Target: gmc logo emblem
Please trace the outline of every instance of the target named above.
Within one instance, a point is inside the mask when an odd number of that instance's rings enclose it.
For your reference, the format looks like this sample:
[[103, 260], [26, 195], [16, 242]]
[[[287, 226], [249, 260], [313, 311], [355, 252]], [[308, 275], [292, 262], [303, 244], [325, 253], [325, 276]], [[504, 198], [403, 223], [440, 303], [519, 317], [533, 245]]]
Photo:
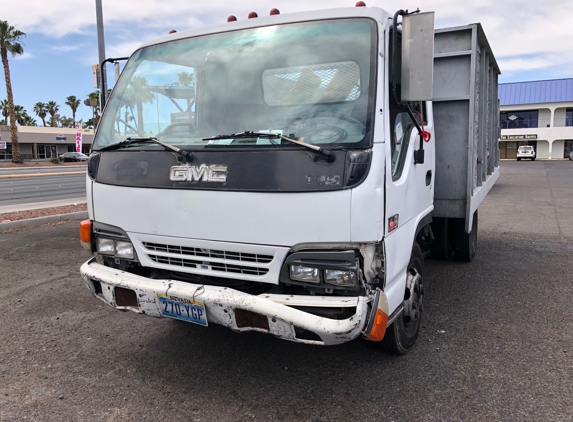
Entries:
[[181, 181], [197, 182], [201, 181], [206, 182], [218, 182], [225, 183], [227, 179], [227, 166], [221, 165], [212, 165], [208, 166], [204, 164], [198, 166], [172, 166], [170, 170], [169, 177], [170, 181], [176, 181], [183, 182]]

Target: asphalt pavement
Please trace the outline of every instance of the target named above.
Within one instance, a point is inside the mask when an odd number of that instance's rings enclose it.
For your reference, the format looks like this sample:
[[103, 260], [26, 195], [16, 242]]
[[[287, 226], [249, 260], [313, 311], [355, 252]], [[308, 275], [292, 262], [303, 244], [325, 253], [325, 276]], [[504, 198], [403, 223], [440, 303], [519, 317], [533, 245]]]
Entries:
[[572, 420], [573, 410], [573, 243], [573, 166], [569, 161], [553, 162], [503, 162], [501, 177], [479, 210], [479, 237], [477, 258], [470, 264], [426, 259], [424, 320], [417, 346], [407, 356], [397, 357], [383, 354], [376, 345], [361, 340], [330, 348], [289, 343], [259, 333], [237, 334], [215, 324], [206, 328], [166, 319], [159, 319], [116, 311], [92, 297], [79, 275], [79, 266], [89, 258], [79, 243], [77, 222], [0, 234], [0, 401], [0, 420], [83, 421], [103, 420], [237, 421], [555, 421]]

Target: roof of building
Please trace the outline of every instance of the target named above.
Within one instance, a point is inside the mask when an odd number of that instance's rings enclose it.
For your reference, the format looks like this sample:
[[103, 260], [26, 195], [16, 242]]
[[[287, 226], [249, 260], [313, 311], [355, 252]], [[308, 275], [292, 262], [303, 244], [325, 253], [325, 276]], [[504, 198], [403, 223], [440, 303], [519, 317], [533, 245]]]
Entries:
[[512, 105], [563, 102], [573, 102], [573, 77], [567, 79], [545, 80], [539, 81], [523, 82], [499, 84], [499, 90], [498, 92], [501, 105]]

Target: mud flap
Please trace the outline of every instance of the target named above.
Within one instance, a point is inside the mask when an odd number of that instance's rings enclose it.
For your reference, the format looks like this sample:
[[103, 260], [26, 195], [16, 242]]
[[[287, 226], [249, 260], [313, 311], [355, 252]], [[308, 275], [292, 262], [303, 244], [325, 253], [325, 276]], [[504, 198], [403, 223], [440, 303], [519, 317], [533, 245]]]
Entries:
[[388, 302], [386, 294], [377, 288], [372, 303], [372, 308], [366, 328], [363, 333], [365, 340], [380, 342], [383, 339], [385, 334], [388, 323], [389, 309]]

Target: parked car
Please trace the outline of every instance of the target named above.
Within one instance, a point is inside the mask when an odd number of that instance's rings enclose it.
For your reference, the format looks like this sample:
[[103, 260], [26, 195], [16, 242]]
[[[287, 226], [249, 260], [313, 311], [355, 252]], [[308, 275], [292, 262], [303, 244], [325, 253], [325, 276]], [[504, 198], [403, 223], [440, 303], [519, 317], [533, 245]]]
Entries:
[[573, 160], [573, 149], [569, 154], [569, 160]]
[[74, 152], [69, 152], [62, 154], [59, 156], [60, 162], [81, 162], [86, 161], [88, 160], [88, 156], [82, 153]]
[[517, 152], [517, 161], [519, 161], [523, 158], [528, 158], [532, 160], [533, 161], [536, 157], [536, 153], [533, 147], [534, 146], [519, 146]]

